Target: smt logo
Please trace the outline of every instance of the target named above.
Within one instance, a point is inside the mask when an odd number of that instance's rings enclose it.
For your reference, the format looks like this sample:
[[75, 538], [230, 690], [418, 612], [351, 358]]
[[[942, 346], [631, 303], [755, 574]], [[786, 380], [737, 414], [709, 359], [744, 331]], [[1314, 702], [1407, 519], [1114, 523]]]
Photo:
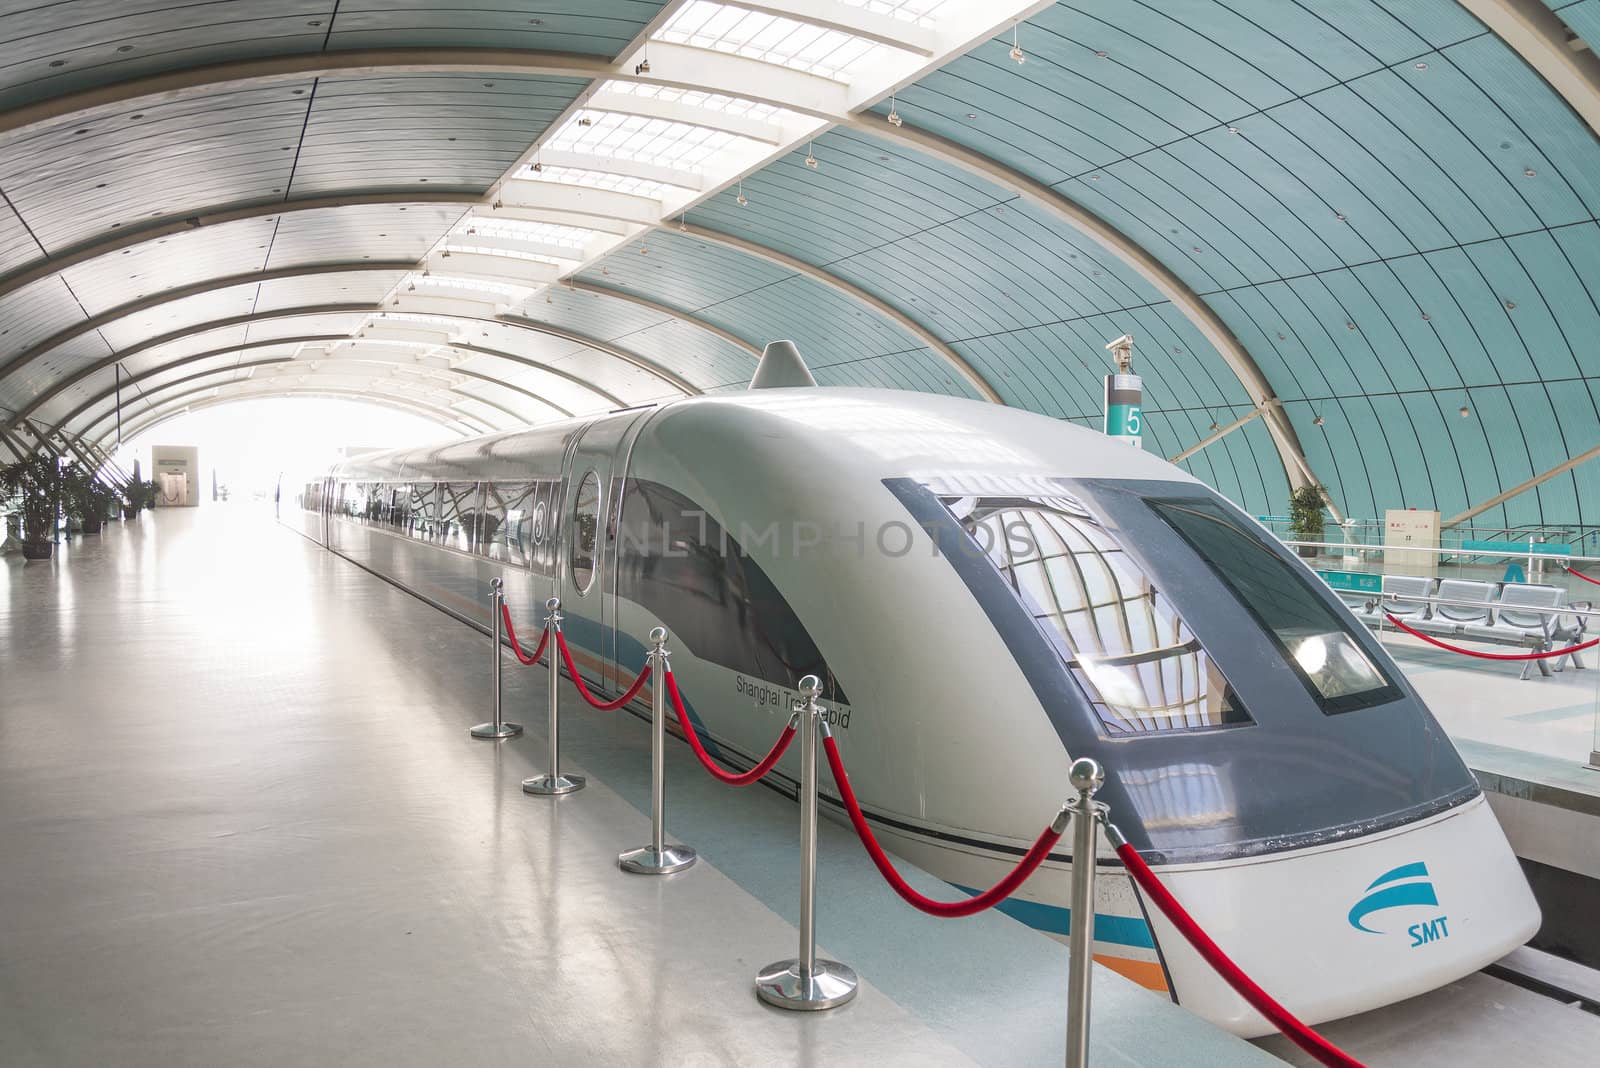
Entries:
[[[1372, 914], [1399, 907], [1438, 906], [1439, 902], [1424, 862], [1415, 862], [1392, 869], [1380, 876], [1369, 885], [1362, 897], [1349, 912], [1348, 920], [1352, 927], [1364, 932], [1376, 934], [1381, 933], [1363, 923]], [[1442, 916], [1411, 925], [1407, 930], [1413, 948], [1448, 937], [1447, 917]]]

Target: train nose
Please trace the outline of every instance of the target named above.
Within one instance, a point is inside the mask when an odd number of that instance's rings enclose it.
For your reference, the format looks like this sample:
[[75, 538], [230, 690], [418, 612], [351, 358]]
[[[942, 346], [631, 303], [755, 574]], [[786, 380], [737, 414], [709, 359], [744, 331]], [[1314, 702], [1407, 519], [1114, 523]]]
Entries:
[[[1540, 913], [1506, 838], [1482, 796], [1441, 816], [1352, 842], [1220, 865], [1156, 869], [1159, 876], [1213, 939], [1265, 990], [1304, 1021], [1314, 1023], [1355, 1014], [1431, 990], [1477, 970], [1525, 942], [1539, 927]], [[1150, 917], [1180, 1005], [1238, 1034], [1255, 1038], [1272, 1028], [1213, 973], [1158, 911]]]

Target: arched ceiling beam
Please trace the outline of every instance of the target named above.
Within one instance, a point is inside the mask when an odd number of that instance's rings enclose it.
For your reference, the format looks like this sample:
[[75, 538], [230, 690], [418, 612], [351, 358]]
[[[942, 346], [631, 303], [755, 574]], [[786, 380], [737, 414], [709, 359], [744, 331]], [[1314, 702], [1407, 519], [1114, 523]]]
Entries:
[[[277, 309], [194, 324], [173, 332], [148, 339], [93, 362], [55, 383], [26, 404], [6, 425], [7, 431], [65, 390], [133, 355], [196, 335], [233, 326], [280, 319], [339, 314], [360, 314], [383, 318], [387, 310], [364, 304], [339, 304]], [[445, 319], [513, 327], [552, 336], [584, 346], [628, 364], [690, 395], [703, 392], [678, 375], [643, 357], [599, 339], [532, 320], [512, 316], [486, 317], [451, 311], [423, 311], [418, 313]], [[349, 340], [349, 334], [322, 335], [327, 340]], [[290, 343], [285, 339], [264, 339], [259, 344]], [[219, 350], [225, 353], [248, 346], [234, 345]]]
[[[853, 118], [846, 125], [854, 131], [898, 144], [960, 168], [1012, 192], [1087, 237], [1137, 273], [1166, 299], [1204, 336], [1231, 369], [1254, 405], [1264, 409], [1263, 419], [1277, 447], [1291, 486], [1318, 484], [1292, 426], [1264, 372], [1211, 306], [1155, 257], [1129, 237], [1053, 189], [964, 146], [910, 125], [892, 126], [881, 121]], [[1337, 520], [1344, 518], [1330, 498], [1328, 505]]]
[[310, 277], [328, 274], [369, 272], [404, 273], [414, 270], [414, 261], [394, 261], [376, 262], [358, 261], [295, 266], [223, 276], [184, 286], [164, 290], [108, 310], [65, 329], [33, 346], [0, 368], [0, 378], [10, 375], [59, 346], [128, 316], [140, 313], [169, 303], [234, 287], [290, 278]]
[[451, 47], [371, 48], [250, 58], [157, 73], [38, 100], [0, 112], [0, 137], [67, 118], [88, 122], [103, 112], [135, 106], [149, 107], [174, 101], [197, 92], [213, 93], [306, 81], [313, 78], [420, 74], [521, 75], [621, 81], [702, 91], [755, 100], [819, 117], [843, 114], [848, 104], [846, 84], [798, 70], [740, 56], [652, 39], [644, 44], [650, 61], [648, 70], [636, 70], [632, 55], [615, 62], [600, 57], [534, 50]]
[[1574, 110], [1596, 135], [1600, 137], [1600, 58], [1593, 49], [1599, 42], [1591, 42], [1588, 50], [1575, 50], [1569, 46], [1567, 26], [1556, 13], [1537, 0], [1458, 0], [1461, 5], [1522, 57]]
[[711, 334], [745, 351], [758, 359], [762, 353], [762, 348], [723, 328], [676, 308], [637, 294], [628, 293], [576, 279], [569, 279], [562, 282], [564, 288], [624, 301], [676, 320]]
[[[193, 373], [163, 384], [163, 388], [169, 388], [195, 381], [208, 376], [241, 371], [274, 364], [293, 362], [293, 358], [279, 356], [216, 367]], [[53, 425], [56, 429], [67, 433], [72, 423], [98, 405], [116, 397], [115, 390], [107, 390], [98, 394], [81, 404]], [[117, 408], [113, 408], [95, 418], [84, 426], [79, 435], [89, 435], [102, 422], [117, 415]], [[123, 380], [123, 384], [131, 384], [171, 370], [180, 364], [163, 366]], [[136, 392], [135, 402], [140, 398]]]
[[702, 240], [735, 249], [806, 277], [866, 305], [894, 322], [937, 354], [984, 399], [997, 404], [1003, 403], [1001, 396], [966, 359], [919, 322], [897, 308], [847, 281], [810, 263], [748, 240], [685, 222], [678, 229]]
[[[346, 334], [320, 334], [268, 339], [215, 349], [189, 355], [122, 380], [124, 385], [166, 373], [194, 363], [251, 349], [290, 344], [308, 344], [351, 341]], [[569, 372], [522, 356], [485, 346], [457, 343], [448, 347], [504, 360], [550, 374], [579, 386], [601, 398], [614, 407], [626, 407], [623, 400]], [[117, 389], [113, 384], [55, 423], [63, 429], [96, 405], [114, 397]], [[481, 378], [524, 393], [569, 417], [572, 413], [530, 392], [490, 376], [451, 367], [450, 373]], [[274, 357], [196, 373], [176, 381], [184, 382], [222, 371], [282, 362], [293, 362], [293, 357]], [[89, 432], [115, 411], [96, 418], [83, 432]], [[408, 364], [395, 360], [386, 362], [398, 367]], [[324, 363], [320, 359], [312, 358], [306, 362]], [[348, 358], [334, 357], [329, 362], [341, 361]]]
[[343, 391], [327, 392], [321, 390], [295, 389], [273, 394], [232, 394], [183, 403], [173, 398], [175, 408], [154, 415], [134, 427], [126, 436], [129, 440], [185, 413], [256, 399], [292, 399], [304, 397], [356, 401], [420, 416], [462, 437], [491, 432], [480, 421], [451, 410], [444, 410], [402, 398], [395, 398]]
[[65, 249], [0, 277], [0, 298], [31, 283], [108, 254], [159, 239], [187, 233], [206, 227], [300, 212], [336, 208], [393, 205], [413, 206], [457, 206], [466, 209], [480, 204], [482, 199], [479, 194], [458, 192], [424, 193], [400, 192], [357, 192], [331, 196], [309, 197], [221, 208], [203, 213], [122, 230], [114, 236], [94, 239]]
[[[303, 393], [313, 391], [412, 403], [421, 408], [427, 408], [437, 413], [449, 413], [450, 417], [468, 426], [475, 433], [487, 433], [501, 429], [485, 417], [457, 410], [446, 404], [437, 404], [437, 398], [425, 398], [399, 393], [355, 389], [338, 385], [289, 382], [267, 383], [267, 388], [245, 393], [245, 387], [259, 385], [254, 378], [240, 381], [205, 384], [170, 393], [168, 387], [158, 387], [149, 392], [151, 397], [160, 396], [160, 400], [131, 418], [138, 420], [160, 406], [177, 404], [182, 407], [191, 397], [211, 391], [233, 390], [228, 395], [275, 395], [287, 393]], [[100, 432], [95, 441], [102, 441], [112, 432], [109, 428]], [[131, 439], [138, 431], [125, 431], [124, 439]]]
[[[443, 375], [455, 375], [484, 382], [517, 394], [555, 412], [561, 418], [571, 418], [575, 413], [531, 391], [494, 376], [457, 367], [429, 367], [425, 365], [365, 356], [340, 356], [322, 360], [315, 360], [318, 372], [337, 373], [337, 368], [345, 364], [355, 363], [384, 366], [398, 369], [419, 368], [435, 371]], [[526, 421], [525, 417], [518, 414], [517, 418]]]
[[[11, 421], [11, 425], [31, 414], [56, 396], [89, 377], [139, 353], [186, 339], [191, 336], [230, 327], [285, 318], [341, 314], [369, 314], [372, 306], [364, 304], [333, 304], [273, 310], [228, 317], [199, 324], [193, 324], [168, 333], [147, 339], [91, 363], [53, 384], [28, 402]], [[226, 348], [220, 351], [246, 347], [241, 344]], [[332, 335], [342, 339], [349, 335]], [[283, 343], [279, 341], [262, 343]]]

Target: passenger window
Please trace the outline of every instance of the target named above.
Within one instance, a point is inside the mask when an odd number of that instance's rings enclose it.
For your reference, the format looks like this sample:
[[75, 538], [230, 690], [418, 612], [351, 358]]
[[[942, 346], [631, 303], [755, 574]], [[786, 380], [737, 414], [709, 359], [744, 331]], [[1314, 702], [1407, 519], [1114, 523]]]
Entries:
[[1150, 501], [1150, 507], [1187, 542], [1270, 635], [1280, 654], [1288, 661], [1325, 714], [1339, 713], [1399, 699], [1401, 692], [1367, 654], [1353, 632], [1312, 585], [1309, 573], [1295, 567], [1257, 534], [1244, 528], [1214, 501], [1200, 499]]
[[537, 483], [529, 482], [485, 483], [484, 488], [484, 508], [482, 513], [480, 550], [492, 558], [525, 567], [530, 561], [531, 546], [529, 538], [534, 497], [537, 491]]
[[1251, 723], [1223, 674], [1167, 598], [1098, 518], [1073, 496], [1048, 497], [944, 497], [942, 501], [1004, 577], [1047, 638], [1051, 640], [1110, 734], [1152, 733], [1236, 726]]
[[595, 569], [600, 505], [600, 486], [597, 473], [591, 470], [582, 479], [575, 498], [570, 566], [573, 580], [580, 594], [586, 593], [592, 583]]
[[434, 538], [437, 517], [435, 484], [430, 482], [410, 484], [410, 533], [412, 537], [426, 540]]
[[440, 497], [439, 540], [450, 547], [467, 552], [473, 551], [476, 539], [476, 505], [477, 483], [473, 482], [439, 483]]

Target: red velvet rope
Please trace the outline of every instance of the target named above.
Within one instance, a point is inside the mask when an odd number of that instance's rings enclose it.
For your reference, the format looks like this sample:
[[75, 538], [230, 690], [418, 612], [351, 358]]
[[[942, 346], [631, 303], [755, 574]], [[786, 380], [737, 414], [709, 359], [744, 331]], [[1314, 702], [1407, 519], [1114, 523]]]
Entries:
[[1441, 641], [1431, 636], [1415, 630], [1393, 615], [1385, 612], [1387, 618], [1401, 630], [1441, 649], [1476, 658], [1500, 661], [1522, 661], [1539, 660], [1562, 656], [1600, 645], [1600, 638], [1557, 650], [1552, 650], [1521, 654], [1497, 654], [1472, 650]]
[[781, 759], [797, 732], [794, 726], [787, 726], [767, 755], [755, 766], [748, 771], [741, 773], [729, 772], [720, 767], [706, 751], [684, 706], [673, 674], [669, 669], [666, 674], [666, 687], [689, 745], [707, 772], [719, 781], [737, 787], [748, 786], [758, 781]]
[[1600, 580], [1594, 579], [1575, 569], [1569, 567], [1565, 569], [1569, 575], [1570, 574], [1582, 580], [1591, 584], [1600, 585]]
[[932, 915], [948, 918], [969, 916], [994, 906], [1012, 894], [1040, 865], [1060, 838], [1062, 834], [1048, 825], [1027, 853], [1012, 870], [990, 889], [973, 897], [953, 902], [941, 902], [925, 897], [909, 885], [892, 865], [867, 823], [851, 787], [833, 737], [824, 737], [823, 742], [831, 770], [850, 820], [874, 864], [895, 892], [915, 908]]
[[1117, 847], [1117, 852], [1131, 876], [1209, 965], [1259, 1013], [1288, 1038], [1322, 1064], [1334, 1068], [1363, 1068], [1362, 1064], [1303, 1023], [1263, 990], [1231, 960], [1201, 928], [1163, 884], [1131, 845], [1125, 843]]
[[608, 711], [620, 708], [635, 698], [641, 690], [651, 673], [651, 666], [647, 663], [626, 693], [611, 701], [599, 701], [587, 688], [573, 660], [562, 631], [556, 630], [557, 642], [561, 655], [569, 673], [579, 693], [585, 701], [597, 710]]
[[537, 649], [531, 657], [525, 654], [518, 641], [512, 621], [508, 606], [502, 601], [501, 610], [504, 625], [514, 654], [523, 665], [532, 665], [538, 662], [545, 650], [548, 641], [549, 627], [544, 628]]

